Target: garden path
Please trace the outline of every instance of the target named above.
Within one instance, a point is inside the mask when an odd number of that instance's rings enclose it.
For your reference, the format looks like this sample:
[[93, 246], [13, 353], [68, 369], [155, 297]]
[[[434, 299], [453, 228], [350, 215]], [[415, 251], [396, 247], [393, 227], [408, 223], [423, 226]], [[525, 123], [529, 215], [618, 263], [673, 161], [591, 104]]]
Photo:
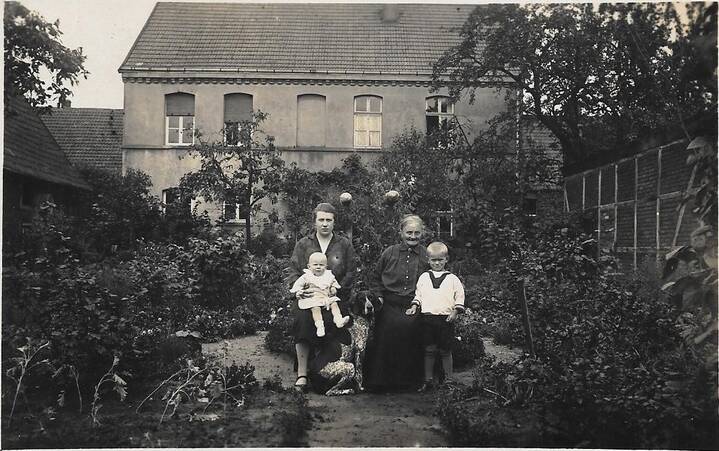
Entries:
[[[307, 438], [307, 445], [314, 447], [441, 447], [450, 446], [437, 417], [433, 415], [435, 401], [434, 394], [399, 393], [383, 394], [364, 394], [356, 396], [330, 397], [308, 392], [308, 404], [313, 422]], [[227, 341], [227, 361], [240, 363], [249, 362], [255, 367], [255, 376], [261, 382], [278, 374], [284, 387], [291, 387], [295, 380], [295, 375], [292, 369], [292, 357], [271, 352], [264, 347], [265, 332]], [[490, 339], [485, 339], [485, 348], [488, 354], [493, 355], [500, 361], [511, 361], [520, 351], [493, 344]], [[472, 383], [472, 368], [456, 373], [456, 378], [462, 383]], [[202, 345], [204, 353], [221, 352], [223, 342]]]

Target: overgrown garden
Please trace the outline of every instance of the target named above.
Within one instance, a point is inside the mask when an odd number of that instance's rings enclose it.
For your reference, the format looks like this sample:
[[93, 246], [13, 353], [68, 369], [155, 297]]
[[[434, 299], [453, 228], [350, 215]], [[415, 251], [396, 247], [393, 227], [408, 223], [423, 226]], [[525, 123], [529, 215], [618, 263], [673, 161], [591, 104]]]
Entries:
[[[250, 365], [228, 361], [226, 352], [203, 357], [200, 344], [268, 330], [266, 345], [272, 351], [291, 353], [289, 299], [283, 276], [294, 240], [310, 231], [312, 207], [321, 201], [333, 202], [339, 209], [337, 231], [352, 235], [360, 266], [356, 290], [363, 289], [381, 249], [396, 242], [398, 217], [416, 211], [430, 226], [430, 238], [444, 238], [452, 250], [450, 268], [466, 283], [469, 311], [458, 322], [455, 356], [457, 365], [476, 365], [472, 385], [451, 389], [438, 398], [437, 412], [454, 445], [675, 448], [717, 448], [716, 245], [716, 147], [699, 144], [687, 152], [687, 164], [696, 166], [698, 184], [685, 200], [703, 222], [686, 245], [667, 255], [661, 274], [652, 260], [635, 272], [618, 267], [610, 251], [599, 249], [583, 218], [565, 214], [560, 205], [534, 216], [527, 214], [524, 200], [531, 186], [549, 187], [547, 196], [556, 195], [557, 164], [529, 140], [516, 156], [516, 112], [510, 109], [471, 141], [455, 126], [428, 135], [409, 128], [372, 164], [353, 154], [333, 171], [312, 171], [284, 164], [270, 136], [261, 140], [262, 112], [240, 127], [237, 146], [199, 141], [190, 153], [201, 160], [200, 169], [183, 177], [177, 202], [166, 205], [150, 194], [151, 179], [133, 170], [122, 176], [86, 169], [83, 174], [93, 188], [82, 201], [88, 208], [72, 218], [50, 203], [42, 206], [22, 242], [6, 244], [3, 249], [2, 414], [3, 447], [298, 446], [309, 423], [305, 397], [283, 390], [277, 380], [257, 381]], [[632, 105], [623, 102], [639, 88], [655, 89], [645, 62], [627, 50], [620, 61], [606, 62], [607, 52], [590, 53], [596, 59], [571, 68], [562, 66], [569, 44], [590, 44], [587, 39], [563, 42], [546, 60], [520, 46], [512, 57], [492, 34], [481, 66], [460, 66], [451, 74], [461, 92], [493, 65], [518, 64], [517, 81], [531, 94], [526, 98], [535, 113], [560, 138], [561, 152], [576, 164], [598, 158], [597, 153], [577, 154], [608, 129], [618, 147], [659, 124], [630, 121], [640, 110], [659, 107], [645, 95]], [[590, 10], [525, 11], [509, 5], [490, 10], [479, 9], [463, 30], [464, 41], [437, 64], [438, 75], [472, 51], [478, 23], [499, 23], [493, 33], [524, 32], [515, 42], [537, 46], [563, 39], [551, 30], [604, 31], [628, 46], [633, 34], [606, 17], [632, 17], [645, 6]], [[707, 115], [705, 101], [716, 106], [716, 90], [702, 88], [702, 68], [688, 57], [704, 31], [699, 27], [675, 45], [674, 59], [660, 60], [686, 76], [662, 81], [686, 88], [663, 117]], [[611, 63], [643, 69], [632, 83], [614, 80], [567, 99], [566, 92], [544, 92], [534, 84], [547, 66], [554, 78], [576, 73], [602, 80], [588, 69]], [[262, 211], [270, 223], [256, 236], [250, 226], [236, 233], [189, 208], [190, 199], [236, 203], [249, 218]], [[525, 287], [534, 347], [515, 363], [498, 363], [483, 355], [483, 337], [512, 346], [526, 346], [518, 300], [520, 286]], [[454, 232], [452, 236], [431, 236], [435, 225], [449, 209], [453, 212]], [[587, 119], [587, 106], [603, 96], [613, 101]], [[644, 27], [654, 45], [667, 37]], [[573, 115], [553, 116], [553, 101]], [[343, 192], [352, 193], [352, 202], [338, 202]], [[684, 109], [700, 98], [700, 111]], [[515, 431], [516, 419], [531, 426]]]

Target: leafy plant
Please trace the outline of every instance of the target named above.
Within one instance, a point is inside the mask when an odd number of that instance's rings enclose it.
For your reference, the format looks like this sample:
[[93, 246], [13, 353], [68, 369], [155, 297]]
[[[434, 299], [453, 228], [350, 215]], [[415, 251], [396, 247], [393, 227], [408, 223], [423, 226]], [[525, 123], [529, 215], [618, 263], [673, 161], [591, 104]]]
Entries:
[[41, 344], [36, 344], [29, 338], [27, 344], [16, 349], [21, 352], [21, 356], [12, 358], [14, 365], [6, 371], [6, 375], [12, 379], [16, 385], [11, 409], [9, 414], [8, 425], [11, 424], [19, 394], [23, 392], [23, 383], [26, 376], [30, 370], [40, 366], [50, 366], [49, 360], [45, 359], [33, 362], [38, 354], [50, 346], [50, 342], [45, 342]]
[[101, 389], [103, 385], [110, 384], [115, 392], [117, 392], [122, 402], [123, 402], [127, 395], [126, 385], [128, 384], [120, 377], [116, 370], [119, 360], [118, 356], [114, 356], [112, 364], [106, 373], [102, 376], [94, 387], [93, 398], [91, 405], [91, 415], [93, 428], [101, 424], [99, 420], [99, 412], [102, 406], [100, 402], [101, 398]]

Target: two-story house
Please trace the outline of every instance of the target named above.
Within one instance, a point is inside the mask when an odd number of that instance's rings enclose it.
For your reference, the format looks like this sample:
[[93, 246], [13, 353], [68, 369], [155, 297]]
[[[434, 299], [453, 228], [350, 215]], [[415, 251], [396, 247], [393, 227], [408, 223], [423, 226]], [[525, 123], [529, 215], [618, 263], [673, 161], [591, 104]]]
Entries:
[[[198, 160], [182, 157], [193, 143], [196, 129], [206, 137], [221, 139], [220, 131], [248, 118], [254, 109], [270, 114], [261, 127], [274, 138], [284, 160], [307, 169], [326, 170], [337, 167], [347, 155], [357, 152], [370, 159], [390, 146], [393, 138], [409, 128], [427, 130], [455, 117], [470, 137], [494, 115], [507, 109], [507, 93], [516, 98], [513, 86], [480, 85], [473, 105], [463, 100], [453, 105], [443, 92], [430, 92], [432, 64], [447, 48], [459, 42], [459, 31], [474, 6], [451, 4], [334, 4], [166, 3], [158, 2], [120, 69], [124, 84], [123, 170], [138, 168], [152, 176], [154, 192], [168, 202], [182, 175], [198, 166]], [[233, 208], [219, 208], [209, 213], [237, 220]]]

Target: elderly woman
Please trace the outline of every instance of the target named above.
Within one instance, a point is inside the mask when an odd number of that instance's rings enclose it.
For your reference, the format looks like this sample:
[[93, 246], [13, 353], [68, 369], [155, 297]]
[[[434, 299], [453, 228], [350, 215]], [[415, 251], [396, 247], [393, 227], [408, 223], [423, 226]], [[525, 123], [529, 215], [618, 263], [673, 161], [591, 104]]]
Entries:
[[378, 391], [413, 388], [421, 383], [423, 355], [419, 331], [418, 316], [408, 316], [406, 312], [414, 297], [416, 284], [420, 275], [429, 268], [427, 250], [420, 242], [424, 231], [424, 224], [420, 217], [415, 215], [407, 215], [401, 219], [399, 235], [402, 243], [393, 245], [383, 251], [370, 278], [371, 290], [376, 300], [374, 304], [366, 306], [376, 311], [376, 323], [374, 328], [372, 346], [367, 348], [367, 358], [365, 364], [365, 384], [369, 390]]
[[[331, 270], [340, 285], [336, 295], [340, 298], [339, 305], [344, 317], [348, 311], [347, 302], [350, 294], [356, 267], [355, 252], [349, 239], [335, 234], [334, 229], [336, 214], [335, 208], [330, 203], [319, 203], [314, 210], [314, 231], [308, 236], [301, 239], [296, 243], [291, 257], [287, 282], [290, 288], [307, 267], [310, 255], [316, 252], [322, 252], [327, 258], [327, 269]], [[323, 309], [322, 313], [325, 326], [325, 337], [317, 337], [315, 324], [310, 310], [300, 310], [296, 301], [294, 305], [294, 320], [292, 333], [294, 337], [297, 362], [297, 372], [296, 389], [303, 391], [307, 389], [310, 372], [315, 376], [326, 363], [337, 359], [341, 353], [340, 342], [347, 344], [351, 341], [346, 329], [337, 329], [332, 319], [331, 312]], [[311, 288], [296, 292], [296, 299], [309, 298], [315, 293]], [[319, 386], [322, 381], [315, 381]]]

